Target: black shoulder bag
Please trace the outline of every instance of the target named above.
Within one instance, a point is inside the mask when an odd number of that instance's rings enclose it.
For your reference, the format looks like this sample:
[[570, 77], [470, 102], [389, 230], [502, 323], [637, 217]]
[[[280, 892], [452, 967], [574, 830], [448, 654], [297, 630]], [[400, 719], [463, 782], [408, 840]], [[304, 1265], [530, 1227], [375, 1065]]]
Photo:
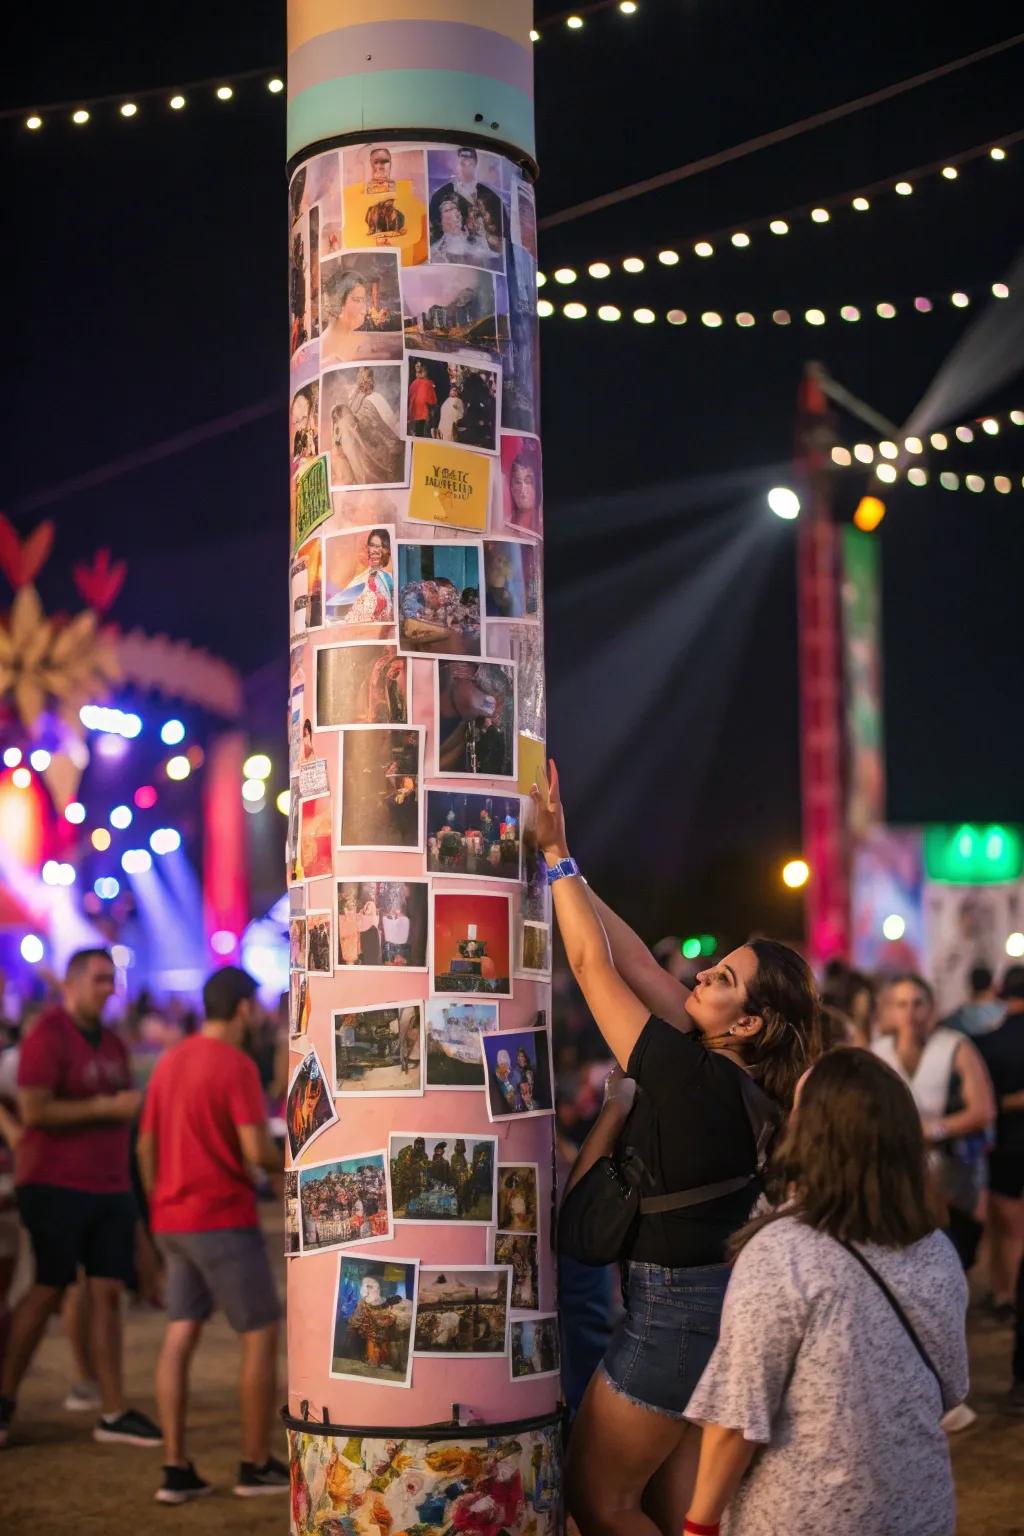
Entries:
[[779, 1107], [746, 1073], [742, 1073], [741, 1092], [755, 1142], [755, 1170], [751, 1173], [663, 1195], [643, 1196], [640, 1189], [651, 1177], [638, 1153], [628, 1143], [628, 1119], [613, 1153], [600, 1158], [565, 1196], [558, 1214], [557, 1250], [582, 1263], [598, 1267], [619, 1261], [627, 1254], [640, 1218], [692, 1207], [735, 1193], [762, 1180], [770, 1149], [783, 1115]]

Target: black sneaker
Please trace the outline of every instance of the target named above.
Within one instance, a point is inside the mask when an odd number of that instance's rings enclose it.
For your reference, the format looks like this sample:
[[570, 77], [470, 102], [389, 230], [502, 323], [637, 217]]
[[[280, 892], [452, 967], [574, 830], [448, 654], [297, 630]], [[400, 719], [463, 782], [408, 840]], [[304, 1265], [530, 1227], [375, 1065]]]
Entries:
[[6, 1448], [8, 1444], [16, 1405], [14, 1399], [0, 1396], [0, 1449]]
[[162, 1444], [162, 1434], [157, 1425], [142, 1413], [130, 1409], [113, 1418], [102, 1417], [93, 1428], [93, 1439], [100, 1443], [113, 1443], [155, 1447]]
[[239, 1479], [233, 1490], [238, 1497], [250, 1497], [287, 1491], [290, 1485], [289, 1468], [275, 1457], [269, 1457], [266, 1462], [259, 1466], [253, 1463], [244, 1461], [240, 1464]]
[[188, 1461], [184, 1467], [173, 1465], [165, 1465], [163, 1469], [164, 1475], [163, 1483], [154, 1496], [157, 1502], [172, 1505], [178, 1505], [214, 1492], [213, 1486], [199, 1477], [192, 1463]]

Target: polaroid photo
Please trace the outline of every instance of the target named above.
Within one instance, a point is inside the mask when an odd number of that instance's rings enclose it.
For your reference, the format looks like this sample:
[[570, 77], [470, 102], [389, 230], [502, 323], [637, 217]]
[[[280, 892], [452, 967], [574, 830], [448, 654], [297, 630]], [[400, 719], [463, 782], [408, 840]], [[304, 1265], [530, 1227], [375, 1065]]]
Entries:
[[486, 1085], [478, 1036], [498, 1030], [498, 1004], [482, 1002], [458, 1003], [434, 999], [426, 1002], [426, 1089], [481, 1092]]
[[424, 851], [422, 782], [425, 736], [425, 727], [408, 725], [399, 727], [365, 727], [342, 729], [339, 733], [339, 757], [338, 780], [340, 786], [337, 843], [340, 851]]
[[488, 1358], [506, 1355], [508, 1350], [510, 1272], [506, 1267], [470, 1266], [420, 1267], [414, 1354], [435, 1357]]
[[400, 879], [380, 880], [357, 877], [336, 881], [335, 892], [336, 941], [336, 971], [359, 967], [365, 970], [428, 970], [430, 913], [429, 882], [425, 879]]
[[500, 447], [501, 467], [502, 514], [504, 526], [511, 531], [533, 535], [539, 538], [543, 532], [543, 484], [540, 440], [532, 434], [511, 433], [502, 431]]
[[401, 428], [404, 365], [397, 363], [351, 365], [333, 368], [321, 374], [320, 403], [320, 440], [328, 456], [331, 491], [351, 488], [384, 489], [408, 485], [408, 451]]
[[459, 661], [438, 659], [434, 677], [435, 775], [447, 778], [496, 778], [517, 779], [518, 742], [517, 721], [517, 670], [514, 661]]
[[348, 530], [329, 535], [324, 542], [323, 613], [326, 626], [343, 626], [345, 639], [394, 640], [396, 623], [394, 556], [395, 528], [382, 525]]
[[560, 1375], [558, 1324], [557, 1313], [551, 1312], [532, 1317], [512, 1319], [510, 1327], [510, 1378], [514, 1382], [529, 1378], [552, 1377]]
[[539, 1233], [538, 1216], [539, 1212], [538, 1165], [534, 1163], [498, 1164], [498, 1205], [497, 1228], [499, 1232], [517, 1234]]
[[417, 1000], [381, 1005], [370, 1005], [332, 1012], [334, 1098], [389, 1098], [399, 1096], [422, 1096], [424, 1089], [423, 1001]]
[[289, 1151], [293, 1164], [327, 1127], [335, 1123], [338, 1117], [329, 1089], [327, 1078], [316, 1049], [312, 1047], [292, 1075], [286, 1099], [286, 1122]]
[[452, 1132], [427, 1135], [391, 1133], [389, 1149], [394, 1217], [396, 1221], [436, 1225], [453, 1223], [472, 1226], [495, 1226], [496, 1217], [496, 1137]]
[[403, 1388], [412, 1386], [412, 1342], [415, 1330], [418, 1259], [380, 1258], [346, 1253], [339, 1254], [329, 1375], [333, 1378]]
[[478, 357], [483, 361], [498, 355], [500, 341], [507, 337], [507, 315], [499, 315], [496, 306], [495, 279], [491, 272], [467, 265], [441, 263], [408, 268], [402, 275], [402, 294], [404, 337], [407, 351]]
[[554, 1073], [550, 1031], [545, 1027], [530, 1027], [497, 1032], [480, 1038], [487, 1085], [487, 1108], [492, 1123], [554, 1114]]
[[306, 915], [307, 941], [306, 968], [308, 975], [333, 975], [333, 909], [325, 910], [309, 910]]
[[426, 844], [428, 873], [447, 877], [500, 880], [520, 883], [522, 876], [521, 825], [524, 816], [520, 796], [428, 789], [426, 793]]
[[329, 255], [320, 262], [320, 366], [369, 362], [401, 361], [403, 349], [402, 299], [399, 284], [399, 254], [386, 250], [362, 250]]
[[483, 650], [481, 612], [482, 545], [477, 541], [398, 541], [398, 648], [400, 654], [478, 658]]
[[496, 999], [512, 997], [511, 965], [511, 897], [478, 890], [443, 892], [434, 889], [432, 893], [432, 929], [430, 985], [431, 996], [470, 995]]
[[405, 388], [401, 402], [403, 435], [412, 439], [434, 439], [497, 456], [499, 452], [502, 378], [500, 365], [487, 359], [484, 353], [471, 354], [468, 359], [454, 353], [444, 356], [432, 351], [407, 351], [405, 366]]
[[314, 653], [314, 725], [316, 730], [336, 730], [355, 725], [407, 725], [410, 717], [408, 660], [398, 654], [396, 645], [364, 640], [316, 647]]

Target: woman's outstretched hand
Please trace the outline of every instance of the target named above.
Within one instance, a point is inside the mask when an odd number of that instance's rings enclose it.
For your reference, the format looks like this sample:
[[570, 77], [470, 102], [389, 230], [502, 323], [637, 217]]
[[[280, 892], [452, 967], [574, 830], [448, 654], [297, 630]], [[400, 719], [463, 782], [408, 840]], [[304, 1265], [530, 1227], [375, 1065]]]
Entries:
[[536, 812], [536, 834], [538, 846], [549, 864], [553, 864], [568, 856], [564, 814], [560, 797], [558, 774], [555, 763], [552, 758], [549, 762], [549, 777], [540, 774], [540, 784], [535, 782], [531, 789], [531, 796]]

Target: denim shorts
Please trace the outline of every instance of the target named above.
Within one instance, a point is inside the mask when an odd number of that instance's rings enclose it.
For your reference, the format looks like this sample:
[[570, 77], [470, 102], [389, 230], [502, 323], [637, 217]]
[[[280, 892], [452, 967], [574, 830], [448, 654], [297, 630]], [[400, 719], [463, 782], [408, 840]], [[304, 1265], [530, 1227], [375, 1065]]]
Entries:
[[722, 1307], [731, 1268], [725, 1264], [675, 1268], [631, 1261], [626, 1268], [624, 1292], [625, 1314], [615, 1330], [601, 1366], [611, 1386], [634, 1403], [681, 1419], [718, 1340]]

